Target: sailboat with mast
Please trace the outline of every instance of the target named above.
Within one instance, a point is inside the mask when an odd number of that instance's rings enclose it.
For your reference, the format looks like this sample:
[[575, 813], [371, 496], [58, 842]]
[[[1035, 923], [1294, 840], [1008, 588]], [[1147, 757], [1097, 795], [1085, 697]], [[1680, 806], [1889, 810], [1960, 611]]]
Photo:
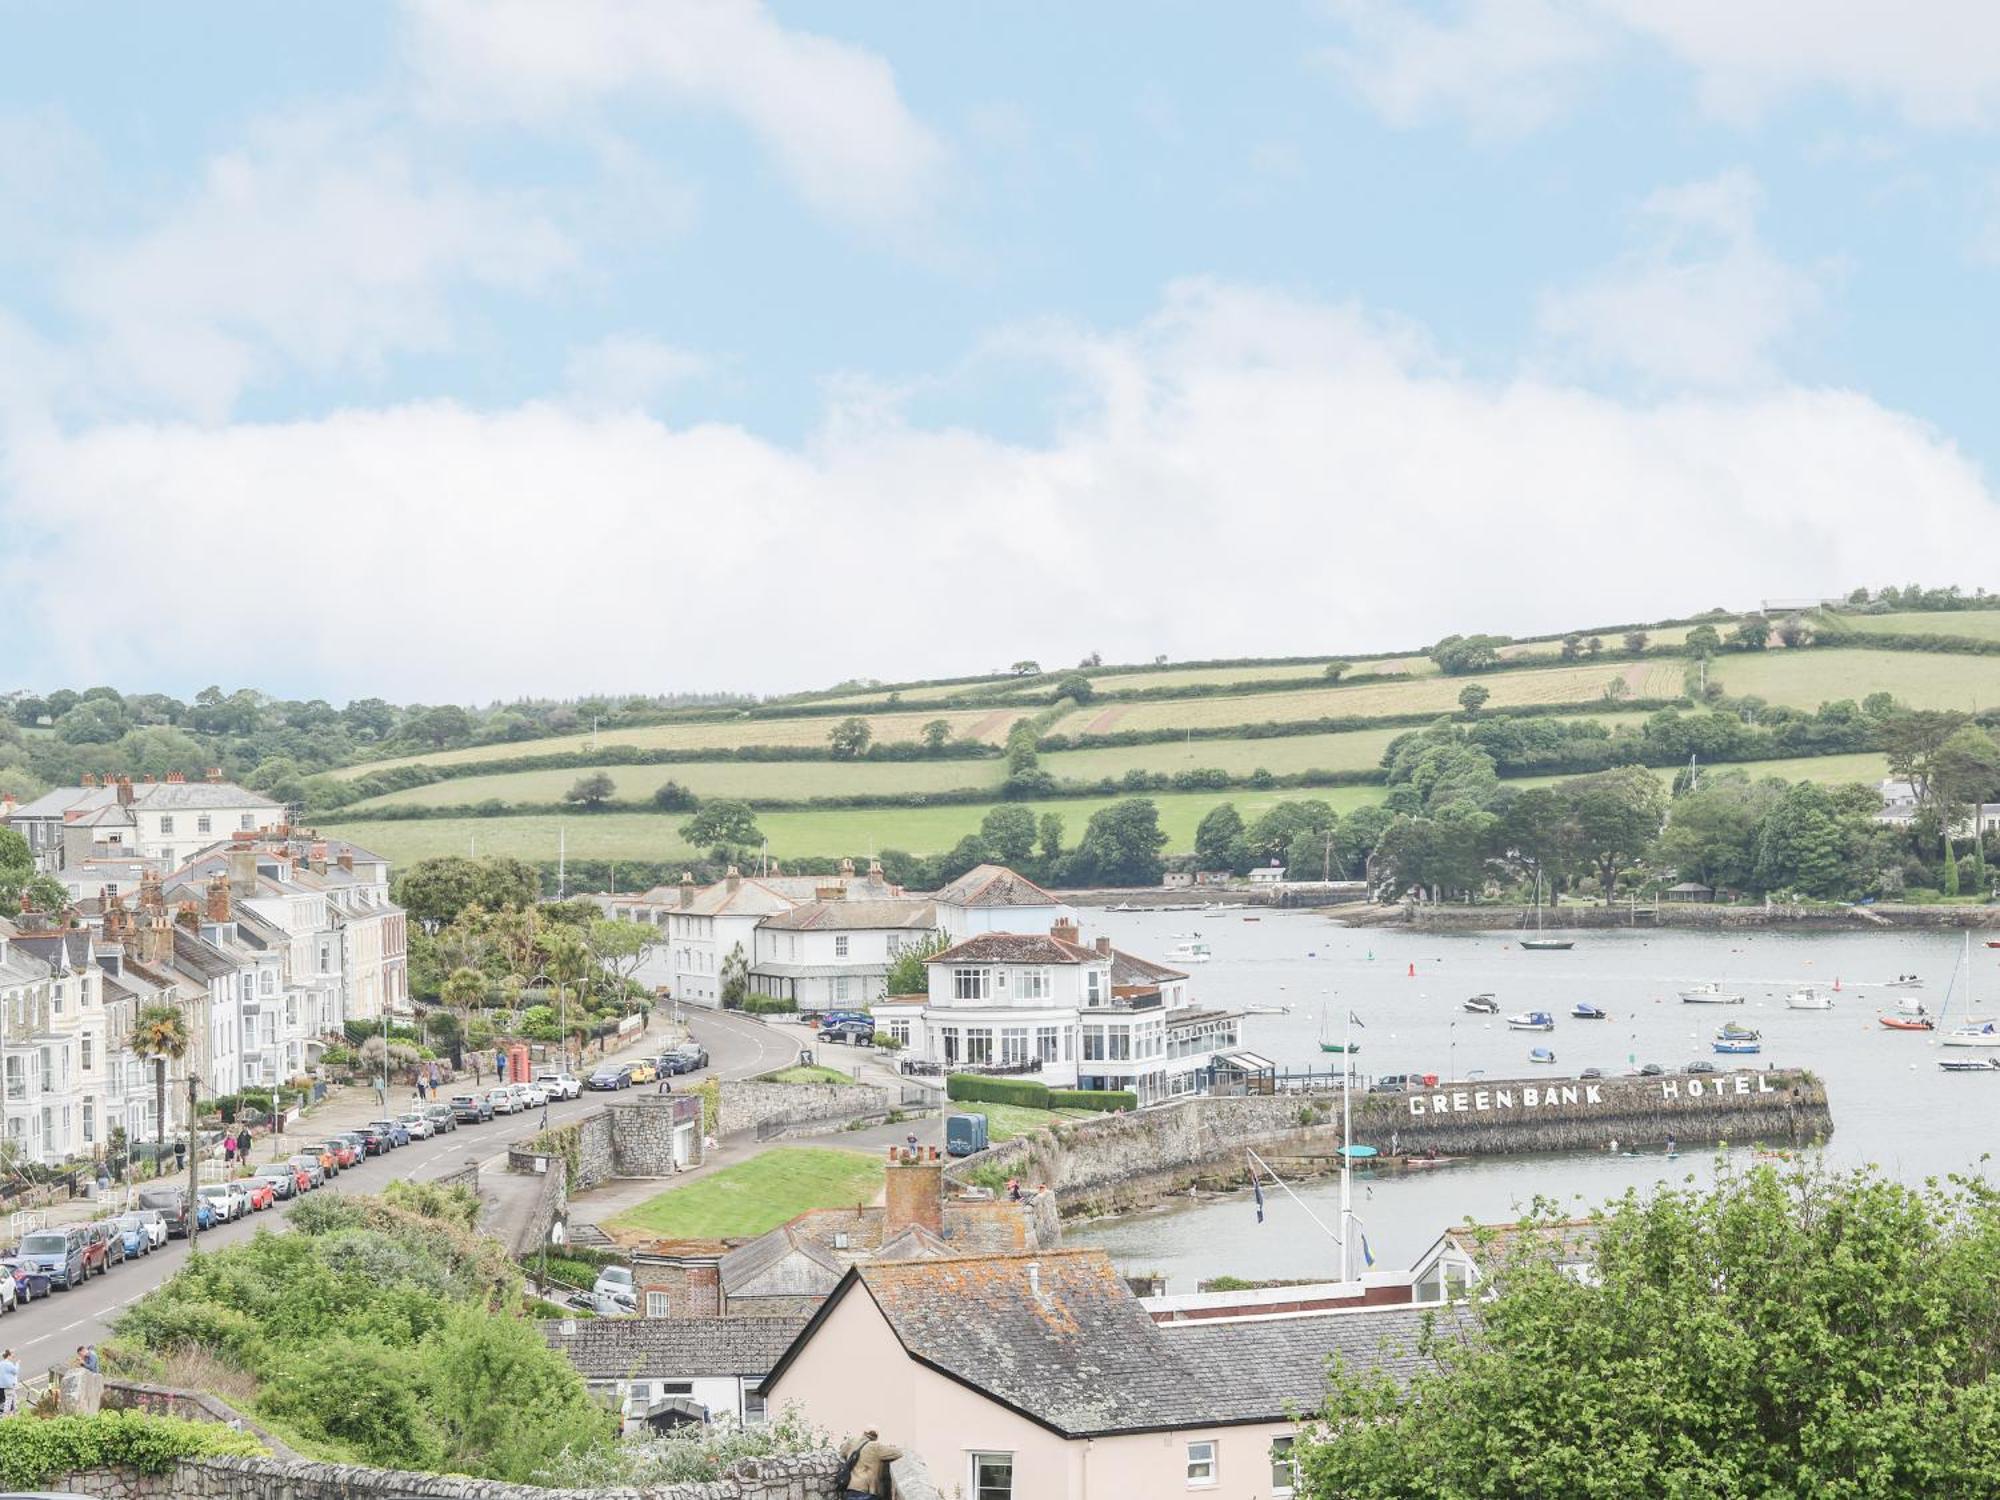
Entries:
[[1324, 1004], [1321, 1009], [1319, 1037], [1318, 1042], [1319, 1048], [1323, 1053], [1348, 1054], [1358, 1052], [1359, 1044], [1351, 1041], [1351, 1033], [1343, 1033], [1342, 1037], [1337, 1039], [1330, 1036], [1328, 1028], [1326, 1009]]
[[1545, 936], [1543, 927], [1542, 880], [1540, 868], [1536, 871], [1535, 894], [1535, 917], [1536, 935], [1532, 938], [1523, 938], [1519, 944], [1526, 951], [1561, 951], [1573, 948], [1575, 940], [1564, 938]]
[[[1941, 1045], [1951, 1047], [1977, 1047], [2000, 1048], [2000, 1023], [1989, 1017], [1980, 1017], [1974, 1013], [1973, 968], [1970, 950], [1970, 935], [1967, 931], [1961, 961], [1966, 980], [1965, 1019], [1957, 1026], [1945, 1032], [1939, 1039]], [[1956, 985], [1957, 975], [1956, 970], [1949, 986], [1936, 1022], [1941, 1027]]]

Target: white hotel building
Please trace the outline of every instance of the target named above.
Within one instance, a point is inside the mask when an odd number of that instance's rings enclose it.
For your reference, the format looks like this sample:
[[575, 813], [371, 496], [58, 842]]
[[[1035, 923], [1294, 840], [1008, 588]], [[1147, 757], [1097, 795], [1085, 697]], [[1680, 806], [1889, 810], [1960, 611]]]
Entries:
[[1206, 1090], [1214, 1057], [1236, 1049], [1240, 1040], [1240, 1013], [1198, 1009], [1186, 999], [1187, 974], [1117, 951], [1105, 937], [1086, 947], [1074, 922], [1058, 921], [1047, 934], [980, 932], [929, 958], [927, 995], [889, 997], [874, 1008], [880, 1025], [907, 1046], [909, 1056], [952, 1072], [1025, 1073], [1053, 1087], [1132, 1091], [1143, 1106]]

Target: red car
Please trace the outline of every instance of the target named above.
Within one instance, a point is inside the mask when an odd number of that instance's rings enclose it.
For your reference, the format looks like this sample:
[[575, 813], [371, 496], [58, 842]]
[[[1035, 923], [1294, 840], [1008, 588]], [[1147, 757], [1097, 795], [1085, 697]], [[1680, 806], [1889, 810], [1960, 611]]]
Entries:
[[357, 1164], [360, 1159], [359, 1153], [353, 1143], [336, 1138], [323, 1143], [321, 1150], [332, 1155], [340, 1168], [344, 1170]]
[[260, 1211], [272, 1207], [275, 1201], [275, 1193], [268, 1182], [254, 1178], [245, 1179], [243, 1183], [249, 1194], [251, 1211]]

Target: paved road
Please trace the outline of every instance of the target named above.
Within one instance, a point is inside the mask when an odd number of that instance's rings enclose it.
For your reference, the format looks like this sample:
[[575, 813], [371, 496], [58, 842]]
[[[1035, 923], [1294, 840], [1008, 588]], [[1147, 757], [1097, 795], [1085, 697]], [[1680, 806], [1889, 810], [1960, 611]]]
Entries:
[[[0, 1318], [0, 1347], [12, 1347], [27, 1379], [71, 1362], [76, 1346], [104, 1341], [117, 1314], [175, 1273], [188, 1260], [188, 1241], [175, 1240], [149, 1255], [116, 1267], [74, 1290], [51, 1294]], [[373, 1193], [392, 1180], [428, 1180], [462, 1167], [467, 1161], [498, 1162], [508, 1143], [534, 1132], [537, 1115], [505, 1116], [403, 1148], [344, 1172], [317, 1191]], [[694, 1083], [707, 1076], [746, 1077], [796, 1061], [795, 1042], [755, 1021], [729, 1014], [695, 1011], [688, 1016], [691, 1032], [711, 1053], [711, 1070], [687, 1078]], [[245, 1241], [259, 1228], [281, 1229], [283, 1207], [201, 1233], [199, 1244], [209, 1250]], [[586, 1093], [581, 1100], [550, 1105], [552, 1122], [608, 1097]], [[655, 1033], [612, 1058], [646, 1055], [664, 1044]], [[309, 1120], [297, 1139], [341, 1128], [338, 1122]], [[412, 1106], [399, 1088], [391, 1105], [400, 1112]]]

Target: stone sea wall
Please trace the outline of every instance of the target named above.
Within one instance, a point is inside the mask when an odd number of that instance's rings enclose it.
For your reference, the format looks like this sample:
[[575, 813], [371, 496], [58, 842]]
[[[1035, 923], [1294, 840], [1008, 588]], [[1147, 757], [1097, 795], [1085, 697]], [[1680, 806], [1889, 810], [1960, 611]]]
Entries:
[[819, 1083], [777, 1083], [754, 1080], [724, 1080], [720, 1087], [719, 1136], [726, 1136], [772, 1124], [798, 1125], [848, 1119], [890, 1111], [897, 1103], [889, 1090], [868, 1085]]
[[[1690, 1147], [1724, 1141], [1792, 1146], [1827, 1136], [1832, 1127], [1824, 1085], [1810, 1073], [1746, 1070], [1734, 1073], [1579, 1081], [1552, 1077], [1500, 1080], [1400, 1094], [1357, 1095], [1353, 1110], [1352, 1138], [1385, 1154], [1435, 1151], [1455, 1156], [1606, 1150], [1614, 1138], [1623, 1147], [1658, 1147], [1670, 1139]], [[1337, 1094], [1192, 1099], [1176, 1105], [1045, 1128], [954, 1164], [947, 1174], [957, 1182], [1005, 1175], [1050, 1188], [1066, 1216], [1130, 1211], [1192, 1187], [1232, 1187], [1246, 1177], [1246, 1145], [1270, 1161], [1308, 1168], [1336, 1166], [1341, 1142], [1340, 1100]]]
[[[1696, 902], [1668, 903], [1651, 908], [1570, 905], [1544, 912], [1544, 926], [1551, 931], [1620, 928], [1726, 931], [1773, 928], [1788, 930], [1862, 932], [1889, 928], [1956, 931], [2000, 929], [2000, 906], [1887, 905], [1851, 906], [1793, 905], [1741, 906]], [[1357, 906], [1333, 915], [1333, 920], [1349, 926], [1398, 927], [1422, 931], [1517, 931], [1524, 919], [1519, 906], [1408, 904]]]
[[640, 1488], [556, 1489], [317, 1462], [227, 1458], [182, 1459], [164, 1474], [150, 1475], [128, 1468], [103, 1468], [71, 1472], [60, 1480], [69, 1493], [119, 1500], [838, 1500], [835, 1484], [837, 1461], [830, 1453], [796, 1457], [741, 1459], [725, 1477], [712, 1481]]

